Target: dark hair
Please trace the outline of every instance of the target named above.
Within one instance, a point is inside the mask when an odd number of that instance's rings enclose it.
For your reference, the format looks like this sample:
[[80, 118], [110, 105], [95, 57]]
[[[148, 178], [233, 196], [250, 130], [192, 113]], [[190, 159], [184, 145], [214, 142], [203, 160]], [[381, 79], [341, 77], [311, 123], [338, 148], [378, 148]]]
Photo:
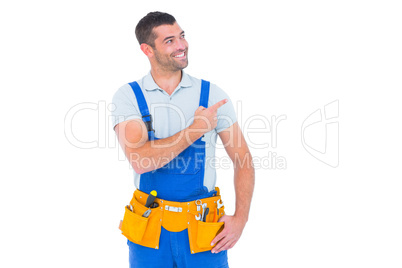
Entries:
[[172, 25], [176, 22], [175, 18], [171, 15], [167, 13], [159, 12], [150, 12], [138, 22], [135, 31], [136, 37], [139, 43], [140, 44], [145, 43], [154, 48], [154, 42], [157, 36], [153, 32], [153, 28], [157, 27], [161, 25]]

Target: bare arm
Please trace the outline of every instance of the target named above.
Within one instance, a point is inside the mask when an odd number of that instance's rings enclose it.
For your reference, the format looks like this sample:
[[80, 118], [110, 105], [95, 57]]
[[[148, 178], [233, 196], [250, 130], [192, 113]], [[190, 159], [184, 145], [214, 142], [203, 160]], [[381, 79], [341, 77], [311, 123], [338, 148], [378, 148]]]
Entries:
[[238, 241], [248, 219], [249, 211], [254, 188], [255, 178], [255, 173], [252, 161], [252, 157], [240, 128], [236, 122], [229, 128], [219, 133], [219, 135], [222, 141], [226, 151], [234, 164], [234, 182], [236, 197], [236, 208], [234, 216], [224, 216], [219, 220], [225, 222], [225, 228], [212, 242], [212, 244], [216, 244], [211, 252], [215, 253], [232, 248]]
[[161, 167], [169, 162], [189, 146], [196, 140], [203, 135], [203, 132], [193, 132], [191, 126], [179, 132], [174, 135], [160, 140], [148, 141], [148, 134], [144, 122], [140, 119], [136, 119], [123, 122], [116, 125], [115, 130], [117, 136], [120, 144], [124, 151], [127, 158], [137, 173], [141, 174]]
[[238, 216], [246, 222], [248, 219], [249, 211], [254, 188], [255, 178], [255, 172], [252, 161], [252, 157], [246, 142], [240, 128], [237, 122], [226, 131], [223, 131], [219, 134], [225, 147], [225, 149], [234, 164], [234, 182], [236, 197], [236, 207], [235, 216]]
[[136, 172], [140, 174], [154, 170], [165, 165], [178, 155], [200, 137], [205, 133], [216, 127], [217, 123], [217, 109], [228, 101], [225, 99], [206, 109], [201, 106], [197, 109], [194, 115], [194, 120], [193, 124], [172, 136], [162, 139], [152, 141], [148, 141], [148, 133], [144, 122], [140, 119], [125, 121], [116, 125], [114, 129], [118, 138], [120, 144], [123, 149], [128, 160]]

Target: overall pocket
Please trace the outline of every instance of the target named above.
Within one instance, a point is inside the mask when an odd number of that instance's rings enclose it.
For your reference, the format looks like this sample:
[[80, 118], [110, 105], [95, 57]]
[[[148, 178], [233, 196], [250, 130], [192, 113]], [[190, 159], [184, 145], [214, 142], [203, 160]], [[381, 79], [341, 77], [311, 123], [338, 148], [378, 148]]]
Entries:
[[124, 216], [121, 227], [122, 234], [126, 237], [131, 241], [135, 243], [139, 243], [142, 241], [148, 222], [148, 218], [143, 217], [131, 211], [126, 207]]
[[212, 249], [211, 243], [212, 241], [216, 236], [218, 234], [222, 231], [224, 226], [224, 222], [218, 222], [210, 223], [206, 222], [198, 221], [198, 229], [196, 242], [198, 247], [203, 249], [207, 248], [209, 249], [207, 250]]
[[156, 170], [155, 172], [159, 172], [164, 174], [181, 175], [192, 175], [197, 174], [200, 170], [204, 168], [205, 156], [205, 142], [199, 139], [192, 144], [183, 151], [164, 166]]

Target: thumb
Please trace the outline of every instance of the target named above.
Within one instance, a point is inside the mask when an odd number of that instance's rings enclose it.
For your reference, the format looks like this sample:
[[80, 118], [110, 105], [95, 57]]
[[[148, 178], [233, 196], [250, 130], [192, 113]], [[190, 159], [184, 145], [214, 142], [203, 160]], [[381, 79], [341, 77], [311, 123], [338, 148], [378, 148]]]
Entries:
[[219, 222], [225, 222], [225, 221], [227, 217], [227, 215], [223, 215], [218, 221]]

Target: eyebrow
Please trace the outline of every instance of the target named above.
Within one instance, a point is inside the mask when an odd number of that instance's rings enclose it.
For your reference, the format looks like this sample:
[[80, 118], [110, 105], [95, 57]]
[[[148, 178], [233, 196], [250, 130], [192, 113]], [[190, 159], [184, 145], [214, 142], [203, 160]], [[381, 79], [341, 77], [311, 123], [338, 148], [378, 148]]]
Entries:
[[[163, 42], [164, 42], [169, 39], [174, 38], [174, 36], [169, 36], [165, 38], [164, 38]], [[183, 30], [180, 34], [180, 36], [184, 34], [184, 32]]]

